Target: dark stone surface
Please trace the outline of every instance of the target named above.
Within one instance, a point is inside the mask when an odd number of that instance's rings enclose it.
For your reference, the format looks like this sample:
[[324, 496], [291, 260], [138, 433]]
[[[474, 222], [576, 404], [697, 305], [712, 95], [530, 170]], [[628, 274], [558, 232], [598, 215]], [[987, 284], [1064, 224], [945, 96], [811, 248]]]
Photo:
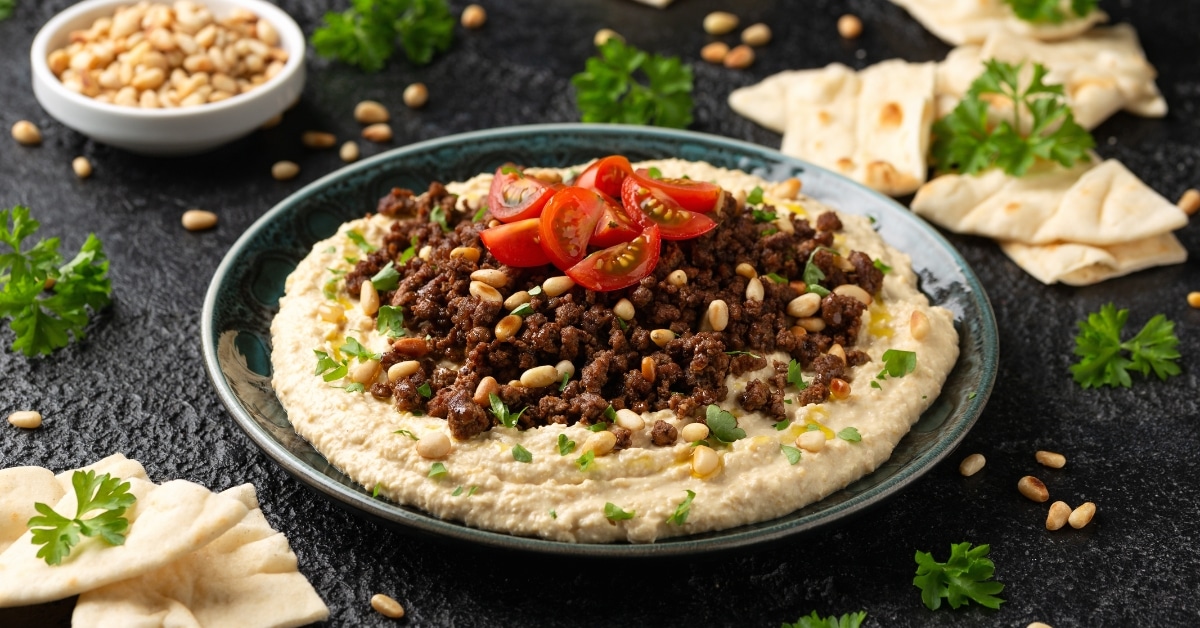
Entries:
[[[1198, 288], [1196, 260], [1085, 288], [1045, 287], [1020, 271], [988, 240], [949, 236], [982, 278], [996, 311], [1003, 346], [1000, 373], [990, 404], [960, 450], [903, 493], [855, 522], [760, 549], [716, 557], [621, 563], [507, 554], [414, 538], [344, 513], [290, 478], [252, 445], [223, 409], [203, 370], [198, 342], [201, 302], [211, 274], [240, 232], [282, 197], [341, 165], [334, 151], [311, 152], [299, 144], [301, 130], [320, 128], [347, 138], [358, 134], [351, 107], [365, 97], [391, 103], [397, 144], [480, 128], [575, 119], [568, 78], [582, 67], [595, 29], [609, 25], [640, 46], [693, 60], [697, 87], [696, 129], [777, 146], [779, 138], [728, 111], [727, 92], [779, 70], [841, 62], [859, 67], [891, 57], [937, 60], [948, 50], [898, 8], [882, 0], [744, 1], [735, 9], [748, 24], [762, 19], [775, 29], [775, 40], [748, 72], [703, 65], [696, 53], [708, 39], [698, 26], [705, 12], [732, 5], [711, 0], [681, 0], [664, 12], [618, 0], [489, 2], [490, 21], [481, 32], [459, 32], [452, 51], [424, 69], [397, 62], [373, 77], [314, 58], [304, 98], [281, 125], [200, 157], [167, 160], [139, 157], [96, 144], [51, 120], [35, 102], [30, 88], [28, 50], [35, 30], [69, 1], [19, 0], [15, 16], [0, 25], [0, 127], [27, 118], [43, 128], [45, 145], [28, 149], [0, 139], [0, 205], [28, 204], [48, 235], [62, 236], [65, 250], [75, 250], [90, 231], [100, 235], [111, 258], [115, 302], [90, 329], [87, 340], [42, 360], [0, 352], [0, 414], [35, 407], [47, 417], [43, 429], [24, 433], [0, 424], [0, 466], [38, 464], [60, 471], [118, 451], [144, 462], [153, 479], [186, 478], [218, 490], [253, 481], [269, 521], [289, 536], [304, 571], [333, 611], [330, 626], [391, 625], [366, 604], [373, 592], [390, 592], [405, 605], [411, 625], [777, 625], [813, 610], [826, 614], [866, 609], [874, 626], [1025, 625], [1038, 619], [1054, 626], [1179, 626], [1200, 624], [1200, 554], [1196, 523], [1200, 518], [1200, 406], [1196, 400], [1200, 312], [1186, 307], [1184, 294]], [[1117, 158], [1172, 201], [1196, 181], [1200, 144], [1200, 82], [1194, 46], [1200, 12], [1192, 2], [1102, 1], [1114, 19], [1136, 24], [1172, 111], [1164, 121], [1118, 115], [1095, 131], [1101, 154]], [[1177, 322], [1184, 374], [1165, 382], [1139, 380], [1131, 390], [1082, 391], [1069, 378], [1075, 321], [1110, 301], [1131, 309], [1131, 327], [1160, 312]], [[925, 610], [912, 583], [915, 549], [944, 558], [951, 542], [990, 543], [1006, 602], [1001, 609]], [[1033, 472], [1046, 481], [1055, 500], [1098, 503], [1097, 519], [1083, 531], [1044, 531], [1045, 506], [1027, 501], [1014, 490], [1017, 478]], [[54, 625], [69, 616], [69, 604], [0, 613], [0, 625]], [[190, 206], [215, 210], [222, 222], [213, 232], [194, 234], [179, 227], [179, 214]], [[346, 2], [280, 2], [310, 32], [323, 11]], [[414, 113], [398, 105], [402, 88], [417, 79], [430, 85], [429, 107]], [[836, 38], [835, 21], [846, 10], [864, 17], [865, 35], [853, 44]], [[269, 164], [286, 157], [302, 164], [298, 179], [280, 183], [269, 178]], [[957, 462], [971, 451], [987, 455], [988, 467], [970, 480], [957, 475]], [[1032, 458], [1039, 447], [1066, 453], [1066, 469], [1044, 470]], [[69, 170], [76, 154], [92, 158], [96, 175], [81, 182]], [[1200, 231], [1189, 225], [1179, 235], [1191, 252], [1200, 251]], [[363, 143], [364, 156], [387, 148]]]

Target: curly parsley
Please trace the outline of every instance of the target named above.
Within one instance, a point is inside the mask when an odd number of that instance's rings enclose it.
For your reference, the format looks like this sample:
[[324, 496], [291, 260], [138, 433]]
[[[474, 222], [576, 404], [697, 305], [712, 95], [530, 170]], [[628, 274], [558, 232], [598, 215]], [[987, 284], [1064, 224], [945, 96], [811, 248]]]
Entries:
[[[108, 474], [97, 476], [95, 471], [74, 471], [71, 482], [77, 498], [77, 506], [73, 519], [59, 514], [46, 504], [38, 502], [34, 506], [39, 515], [31, 518], [27, 524], [32, 533], [32, 544], [42, 546], [35, 555], [50, 565], [60, 565], [63, 558], [69, 555], [73, 546], [78, 545], [80, 535], [100, 538], [109, 545], [118, 546], [124, 544], [129, 522], [124, 516], [128, 508], [136, 502], [136, 496], [129, 494], [130, 484]], [[85, 520], [84, 515], [97, 510], [105, 511]]]

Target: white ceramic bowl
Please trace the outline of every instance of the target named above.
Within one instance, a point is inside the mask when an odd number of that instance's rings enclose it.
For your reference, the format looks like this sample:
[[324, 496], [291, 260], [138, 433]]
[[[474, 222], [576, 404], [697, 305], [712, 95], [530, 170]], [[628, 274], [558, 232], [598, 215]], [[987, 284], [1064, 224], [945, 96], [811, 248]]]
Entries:
[[218, 19], [239, 7], [251, 11], [274, 26], [280, 37], [280, 46], [288, 52], [288, 60], [280, 73], [253, 90], [218, 102], [183, 108], [149, 109], [104, 103], [67, 89], [51, 71], [47, 61], [49, 53], [68, 44], [70, 31], [87, 29], [100, 17], [113, 15], [117, 7], [135, 4], [137, 0], [86, 0], [70, 7], [52, 18], [36, 35], [31, 48], [32, 82], [36, 99], [48, 113], [63, 124], [100, 142], [138, 153], [154, 155], [186, 155], [206, 151], [248, 134], [299, 99], [304, 83], [305, 38], [298, 25], [283, 10], [262, 0], [205, 0], [201, 1]]

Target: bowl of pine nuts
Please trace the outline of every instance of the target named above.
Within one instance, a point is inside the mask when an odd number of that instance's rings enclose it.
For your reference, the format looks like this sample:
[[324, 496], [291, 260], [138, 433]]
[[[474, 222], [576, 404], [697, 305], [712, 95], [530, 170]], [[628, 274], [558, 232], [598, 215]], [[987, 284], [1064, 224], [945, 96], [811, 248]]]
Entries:
[[210, 150], [247, 134], [283, 112], [299, 98], [305, 82], [305, 39], [298, 25], [281, 9], [261, 0], [152, 1], [122, 0], [85, 0], [56, 15], [38, 32], [30, 49], [34, 95], [45, 110], [63, 124], [99, 142], [144, 155], [188, 155]]

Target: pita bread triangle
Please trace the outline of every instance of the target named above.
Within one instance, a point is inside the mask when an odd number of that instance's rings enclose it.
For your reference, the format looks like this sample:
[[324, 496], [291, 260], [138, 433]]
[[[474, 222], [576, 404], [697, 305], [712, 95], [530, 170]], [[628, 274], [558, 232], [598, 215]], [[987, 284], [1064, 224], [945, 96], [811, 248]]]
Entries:
[[1068, 13], [1068, 18], [1059, 24], [1034, 24], [1017, 18], [1010, 7], [1002, 0], [891, 0], [895, 4], [904, 8], [919, 22], [934, 34], [947, 43], [957, 45], [983, 42], [989, 34], [998, 29], [1005, 29], [1021, 35], [1041, 40], [1059, 40], [1071, 38], [1083, 33], [1096, 24], [1107, 21], [1108, 15], [1098, 9], [1081, 18]]
[[1183, 263], [1187, 258], [1187, 251], [1172, 232], [1134, 241], [1102, 247], [1073, 243], [1062, 243], [1043, 245], [1030, 245], [1013, 242], [1001, 242], [1001, 248], [1006, 255], [1032, 276], [1048, 285], [1059, 282], [1075, 286], [1089, 285], [1155, 266]]

